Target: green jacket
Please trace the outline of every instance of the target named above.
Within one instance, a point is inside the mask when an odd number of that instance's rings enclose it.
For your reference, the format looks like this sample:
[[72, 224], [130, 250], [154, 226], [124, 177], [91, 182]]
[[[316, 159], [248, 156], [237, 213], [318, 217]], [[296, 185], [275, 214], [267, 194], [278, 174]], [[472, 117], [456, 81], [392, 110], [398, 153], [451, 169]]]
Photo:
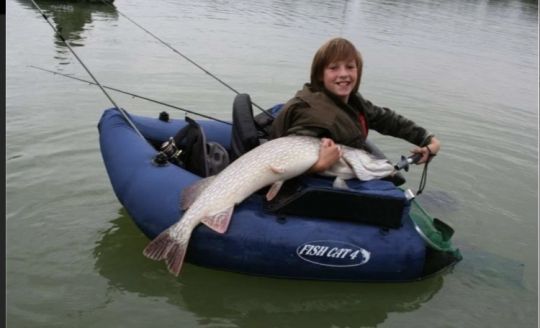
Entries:
[[419, 146], [424, 146], [428, 144], [432, 136], [423, 128], [417, 125], [413, 121], [409, 120], [387, 108], [376, 106], [362, 97], [359, 93], [350, 96], [349, 102], [345, 104], [334, 96], [324, 91], [314, 91], [308, 83], [293, 98], [286, 103], [272, 124], [270, 137], [275, 138], [291, 134], [308, 135], [318, 137], [328, 137], [338, 143], [357, 148], [363, 148], [368, 129], [372, 129], [382, 134], [400, 138]]

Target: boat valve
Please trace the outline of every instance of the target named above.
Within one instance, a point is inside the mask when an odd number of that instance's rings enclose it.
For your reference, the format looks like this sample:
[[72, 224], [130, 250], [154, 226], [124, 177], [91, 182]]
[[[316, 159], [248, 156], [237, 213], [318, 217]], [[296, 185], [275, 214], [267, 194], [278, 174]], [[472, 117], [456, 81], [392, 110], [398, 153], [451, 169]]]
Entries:
[[165, 111], [164, 111], [159, 114], [159, 119], [160, 121], [169, 122], [170, 118], [169, 114]]
[[404, 191], [405, 198], [409, 201], [415, 198], [415, 194], [414, 193], [411, 189], [408, 189]]

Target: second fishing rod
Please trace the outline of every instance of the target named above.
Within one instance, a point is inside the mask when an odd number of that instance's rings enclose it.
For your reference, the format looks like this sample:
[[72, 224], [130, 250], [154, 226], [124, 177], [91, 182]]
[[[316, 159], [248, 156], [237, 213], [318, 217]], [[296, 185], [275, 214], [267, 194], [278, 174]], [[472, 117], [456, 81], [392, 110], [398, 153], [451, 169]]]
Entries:
[[[232, 91], [238, 95], [241, 93], [218, 77], [210, 72], [206, 69], [184, 54], [168, 43], [164, 41], [153, 33], [120, 11], [110, 2], [106, 0], [100, 0], [104, 3], [114, 8], [116, 12], [125, 18], [148, 34], [165, 46], [186, 60], [201, 70]], [[258, 105], [255, 102], [251, 101], [252, 105], [257, 108], [268, 116], [272, 119], [275, 118], [269, 112]]]
[[[161, 105], [179, 110], [184, 112], [202, 117], [209, 119], [229, 125], [232, 125], [232, 123], [219, 119], [215, 117], [177, 106], [158, 100], [154, 99], [131, 92], [126, 91], [116, 88], [104, 85], [102, 85], [103, 88], [131, 96], [131, 97], [141, 99]], [[29, 67], [46, 72], [56, 75], [62, 76], [66, 78], [93, 85], [97, 85], [96, 83], [91, 81], [80, 78], [74, 76], [51, 70], [39, 67], [33, 65], [29, 65]]]

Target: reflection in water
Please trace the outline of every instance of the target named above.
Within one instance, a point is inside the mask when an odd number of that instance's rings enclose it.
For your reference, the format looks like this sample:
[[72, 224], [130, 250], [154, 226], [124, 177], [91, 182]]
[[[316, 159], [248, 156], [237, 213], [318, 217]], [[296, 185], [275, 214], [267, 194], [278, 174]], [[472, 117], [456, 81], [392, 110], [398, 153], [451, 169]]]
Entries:
[[467, 255], [460, 265], [460, 270], [466, 274], [464, 276], [471, 281], [488, 286], [495, 287], [500, 289], [504, 288], [522, 293], [526, 292], [523, 279], [524, 275], [525, 264], [515, 259], [499, 255], [495, 253], [480, 249], [473, 245], [461, 245], [460, 250]]
[[187, 309], [195, 314], [204, 325], [222, 323], [223, 319], [238, 326], [253, 327], [300, 327], [307, 326], [314, 327], [315, 322], [321, 327], [358, 325], [373, 326], [385, 321], [389, 313], [414, 311], [434, 296], [442, 287], [444, 278], [440, 275], [420, 282], [403, 284], [322, 282], [274, 279], [229, 273], [187, 265], [179, 279], [172, 277], [160, 264], [146, 259], [142, 254], [142, 250], [148, 241], [134, 225], [125, 211], [121, 209], [120, 217], [112, 221], [113, 226], [103, 233], [103, 237], [97, 244], [94, 251], [96, 271], [107, 280], [111, 288], [131, 292], [143, 297], [162, 298], [169, 303]]
[[[118, 16], [115, 7], [104, 3], [100, 1], [86, 1], [82, 0], [76, 1], [46, 0], [38, 0], [36, 2], [48, 17], [51, 22], [68, 43], [73, 47], [79, 47], [84, 45], [85, 36], [83, 34], [84, 31], [90, 28], [93, 21], [93, 15], [98, 15], [108, 20], [116, 20]], [[61, 39], [56, 34], [54, 35], [57, 52], [55, 58], [59, 60], [61, 65], [70, 64], [71, 54]], [[29, 0], [17, 0], [26, 7], [33, 9], [37, 12], [39, 12]]]

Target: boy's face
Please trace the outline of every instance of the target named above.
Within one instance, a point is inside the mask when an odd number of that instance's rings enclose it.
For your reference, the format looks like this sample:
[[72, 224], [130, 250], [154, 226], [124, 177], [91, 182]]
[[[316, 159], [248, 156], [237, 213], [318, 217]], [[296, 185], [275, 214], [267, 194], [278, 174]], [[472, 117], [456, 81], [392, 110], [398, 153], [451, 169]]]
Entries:
[[346, 104], [349, 97], [356, 84], [358, 77], [358, 69], [355, 61], [353, 60], [331, 62], [325, 67], [323, 75], [323, 82], [325, 87], [328, 91], [342, 99]]

